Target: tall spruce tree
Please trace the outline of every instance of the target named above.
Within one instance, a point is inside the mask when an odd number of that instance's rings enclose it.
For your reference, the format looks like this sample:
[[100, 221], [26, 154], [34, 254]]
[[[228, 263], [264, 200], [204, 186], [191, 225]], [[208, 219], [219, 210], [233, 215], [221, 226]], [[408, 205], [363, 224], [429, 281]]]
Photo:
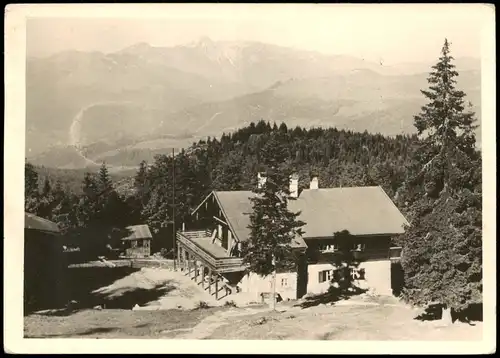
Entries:
[[262, 148], [261, 158], [266, 169], [265, 182], [254, 189], [255, 196], [250, 198], [253, 208], [250, 218], [250, 237], [241, 250], [249, 270], [262, 276], [273, 274], [273, 309], [275, 301], [275, 275], [277, 270], [288, 269], [295, 265], [292, 249], [292, 240], [303, 233], [301, 228], [305, 223], [297, 219], [300, 213], [294, 213], [288, 210], [288, 202], [291, 193], [289, 187], [291, 171], [283, 165], [288, 158], [285, 149], [276, 134], [271, 136], [269, 140]]
[[134, 178], [134, 186], [136, 193], [140, 198], [144, 195], [148, 188], [148, 182], [147, 178], [148, 170], [148, 166], [147, 162], [143, 160], [140, 164], [137, 172]]
[[49, 178], [45, 177], [42, 188], [42, 190], [39, 196], [38, 205], [37, 215], [41, 217], [50, 219], [52, 211], [56, 205], [55, 200]]
[[482, 265], [481, 256], [482, 248], [481, 213], [481, 165], [480, 154], [475, 147], [475, 117], [473, 112], [465, 109], [464, 102], [465, 93], [455, 88], [457, 73], [450, 54], [449, 43], [445, 39], [441, 57], [428, 78], [429, 89], [421, 91], [428, 101], [419, 114], [415, 116], [415, 124], [421, 141], [414, 153], [414, 166], [409, 168], [411, 174], [401, 192], [408, 206], [407, 210], [411, 225], [400, 240], [403, 246], [402, 266], [405, 273], [405, 287], [403, 294], [408, 301], [417, 304], [439, 303], [445, 310], [443, 317], [449, 321], [452, 311], [463, 312], [469, 305], [482, 302]]
[[100, 195], [107, 195], [113, 190], [112, 181], [110, 177], [108, 169], [105, 163], [103, 162], [99, 170], [97, 178], [97, 184], [98, 190]]
[[141, 162], [134, 178], [133, 185], [134, 190], [132, 195], [126, 198], [126, 202], [130, 209], [131, 221], [136, 222], [141, 222], [141, 209], [145, 206], [149, 199], [150, 193], [150, 183], [148, 169], [148, 165], [146, 161], [141, 161]]
[[165, 155], [158, 155], [146, 175], [147, 179], [151, 185], [147, 192], [147, 196], [141, 199], [142, 204], [140, 213], [141, 219], [145, 221], [156, 234], [166, 228], [172, 219], [172, 178], [173, 160], [171, 156]]
[[82, 183], [82, 189], [83, 193], [80, 197], [77, 209], [78, 226], [83, 227], [88, 225], [95, 217], [98, 207], [97, 201], [98, 197], [98, 188], [95, 177], [92, 173], [86, 172]]
[[39, 181], [38, 174], [34, 167], [31, 163], [25, 162], [25, 211], [30, 213], [37, 214], [39, 205], [39, 196], [38, 179]]

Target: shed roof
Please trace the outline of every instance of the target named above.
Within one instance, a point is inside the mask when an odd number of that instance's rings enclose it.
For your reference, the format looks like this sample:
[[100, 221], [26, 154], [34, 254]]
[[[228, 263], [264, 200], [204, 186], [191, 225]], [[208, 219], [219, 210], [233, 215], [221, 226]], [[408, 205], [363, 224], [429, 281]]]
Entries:
[[129, 240], [148, 239], [152, 239], [152, 235], [148, 226], [149, 225], [142, 224], [144, 225], [134, 225], [126, 227], [126, 229], [130, 231], [130, 232], [129, 236], [123, 238], [120, 240]]
[[[299, 219], [307, 223], [303, 228], [304, 238], [327, 237], [331, 236], [336, 232], [347, 230], [353, 235], [396, 235], [404, 232], [404, 226], [409, 223], [380, 186], [356, 187], [310, 189], [303, 190], [297, 199], [289, 201], [289, 209], [294, 212], [301, 212]], [[234, 233], [240, 241], [246, 241], [251, 231], [248, 227], [250, 223], [249, 215], [252, 211], [252, 204], [249, 198], [255, 195], [252, 191], [216, 191], [212, 193], [216, 198]]]
[[25, 229], [35, 230], [48, 233], [59, 234], [60, 230], [57, 224], [53, 222], [35, 215], [30, 213], [25, 212]]

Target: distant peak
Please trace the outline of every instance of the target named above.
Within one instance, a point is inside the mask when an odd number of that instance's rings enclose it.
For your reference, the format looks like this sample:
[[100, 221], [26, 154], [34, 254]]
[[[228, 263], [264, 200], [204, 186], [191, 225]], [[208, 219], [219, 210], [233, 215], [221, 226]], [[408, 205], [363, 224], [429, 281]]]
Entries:
[[204, 48], [211, 47], [215, 46], [215, 42], [213, 40], [206, 36], [203, 36], [198, 39], [199, 40], [194, 41], [187, 45], [190, 47], [197, 47]]
[[152, 47], [149, 43], [145, 42], [140, 42], [126, 48], [123, 50], [121, 50], [127, 52], [136, 51], [141, 51], [150, 49]]
[[203, 36], [198, 39], [198, 43], [203, 44], [212, 44], [213, 42], [210, 38], [206, 36]]

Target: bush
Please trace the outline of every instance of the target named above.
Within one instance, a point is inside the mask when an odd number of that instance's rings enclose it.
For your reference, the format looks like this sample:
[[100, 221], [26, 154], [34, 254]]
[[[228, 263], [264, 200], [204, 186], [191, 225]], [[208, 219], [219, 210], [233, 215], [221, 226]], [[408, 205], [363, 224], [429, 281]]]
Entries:
[[205, 309], [210, 308], [209, 304], [207, 302], [203, 301], [199, 301], [196, 306], [195, 309]]
[[237, 307], [236, 303], [232, 300], [230, 301], [226, 301], [224, 304], [225, 307]]

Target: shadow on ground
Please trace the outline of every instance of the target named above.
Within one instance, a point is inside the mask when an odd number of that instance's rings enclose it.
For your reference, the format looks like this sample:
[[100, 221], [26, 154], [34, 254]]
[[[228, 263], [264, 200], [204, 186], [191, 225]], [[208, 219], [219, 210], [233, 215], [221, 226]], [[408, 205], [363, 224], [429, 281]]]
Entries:
[[120, 293], [122, 294], [109, 296], [103, 295], [94, 295], [95, 302], [100, 301], [98, 304], [103, 305], [108, 309], [132, 309], [136, 304], [142, 306], [153, 301], [155, 301], [166, 294], [174, 290], [176, 287], [170, 280], [156, 285], [150, 289], [138, 288]]
[[[80, 337], [91, 336], [97, 334], [103, 334], [121, 331], [124, 327], [96, 327], [84, 331], [72, 333], [64, 334], [54, 334], [34, 335], [32, 336], [26, 335], [25, 338], [61, 338]], [[148, 324], [140, 324], [133, 327], [134, 328], [142, 328], [148, 326]]]
[[141, 306], [156, 300], [175, 289], [174, 281], [167, 281], [158, 283], [150, 288], [132, 287], [121, 287], [100, 292], [98, 290], [111, 285], [121, 279], [139, 270], [128, 267], [92, 267], [90, 268], [74, 268], [68, 269], [68, 278], [64, 294], [67, 302], [66, 306], [52, 307], [37, 307], [25, 313], [28, 314], [45, 309], [50, 309], [50, 311], [39, 313], [48, 316], [67, 316], [82, 310], [93, 308], [120, 309], [130, 309], [136, 305]]
[[340, 292], [337, 290], [330, 290], [326, 293], [313, 296], [305, 298], [305, 301], [294, 306], [296, 307], [307, 308], [315, 306], [322, 304], [334, 303], [341, 300], [346, 300], [351, 298], [351, 297], [359, 295], [367, 292], [367, 290], [355, 286], [349, 291]]
[[[139, 269], [128, 267], [80, 267], [76, 268], [68, 268], [58, 273], [56, 278], [59, 282], [58, 288], [49, 292], [45, 292], [46, 288], [42, 286], [37, 288], [39, 292], [35, 292], [35, 296], [42, 297], [47, 297], [47, 299], [41, 300], [36, 300], [33, 304], [25, 305], [24, 315], [27, 315], [39, 310], [55, 309], [63, 310], [68, 302], [74, 301], [78, 303], [78, 308], [87, 308], [92, 307], [99, 303], [92, 304], [94, 301], [92, 291], [110, 285], [114, 282], [131, 274], [139, 270]], [[64, 311], [71, 311], [75, 309], [75, 305], [70, 309]]]
[[[476, 325], [472, 321], [479, 322], [483, 322], [483, 308], [481, 304], [472, 304], [466, 309], [462, 311], [457, 312], [452, 309], [451, 316], [452, 322], [458, 321], [472, 325]], [[424, 312], [414, 318], [415, 320], [424, 321], [430, 321], [441, 320], [443, 313], [441, 305], [435, 304], [437, 305], [432, 305], [426, 308]]]

